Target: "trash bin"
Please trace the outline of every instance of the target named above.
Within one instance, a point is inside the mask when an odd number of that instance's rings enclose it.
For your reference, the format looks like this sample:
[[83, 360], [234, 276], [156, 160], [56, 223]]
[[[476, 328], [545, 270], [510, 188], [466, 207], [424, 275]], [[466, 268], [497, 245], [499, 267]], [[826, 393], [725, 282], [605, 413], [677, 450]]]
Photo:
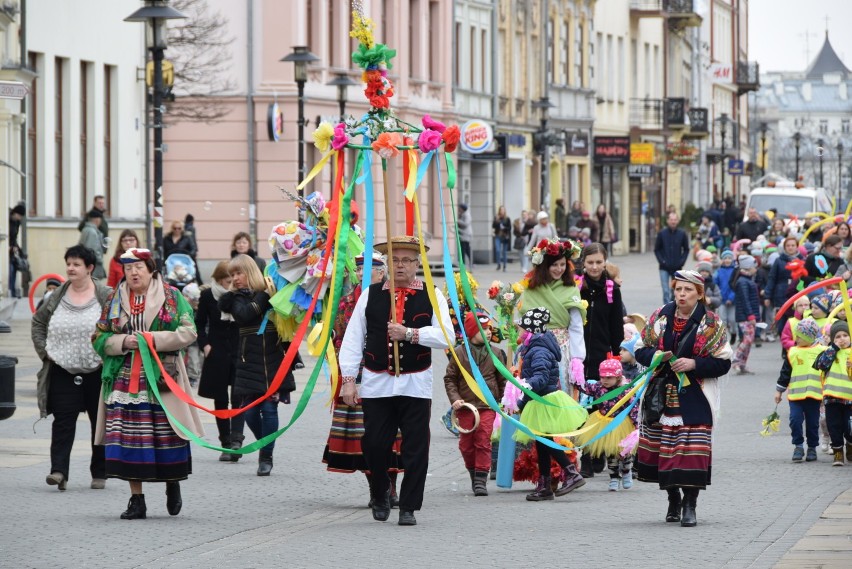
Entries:
[[0, 420], [7, 419], [13, 415], [16, 408], [15, 401], [15, 367], [18, 362], [17, 358], [10, 356], [0, 356]]

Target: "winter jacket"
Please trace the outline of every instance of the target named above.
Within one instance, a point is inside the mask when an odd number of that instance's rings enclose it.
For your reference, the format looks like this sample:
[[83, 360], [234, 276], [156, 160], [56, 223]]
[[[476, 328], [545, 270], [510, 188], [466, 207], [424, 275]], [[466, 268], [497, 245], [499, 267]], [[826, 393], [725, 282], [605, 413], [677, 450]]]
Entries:
[[95, 267], [92, 276], [97, 279], [102, 279], [106, 277], [106, 273], [103, 264], [103, 238], [97, 227], [93, 223], [85, 223], [79, 239], [78, 244], [88, 248], [94, 252], [95, 256]]
[[776, 308], [782, 306], [789, 296], [788, 293], [791, 283], [791, 273], [786, 267], [787, 263], [795, 259], [802, 259], [800, 253], [792, 256], [782, 252], [771, 266], [764, 291], [764, 298], [769, 299]]
[[510, 239], [512, 230], [512, 224], [510, 219], [506, 216], [500, 218], [495, 216], [495, 218], [492, 223], [492, 227], [495, 238], [498, 238], [502, 241], [508, 243]]
[[[290, 342], [281, 341], [273, 322], [268, 321], [263, 335], [257, 333], [266, 313], [270, 309], [269, 295], [264, 291], [242, 290], [224, 293], [220, 298], [218, 305], [219, 309], [232, 315], [239, 329], [239, 343], [237, 349], [237, 359], [233, 395], [260, 395], [266, 392], [281, 364]], [[284, 381], [279, 392], [283, 394], [295, 390], [295, 383], [291, 370], [287, 370]]]
[[685, 231], [679, 228], [673, 230], [667, 227], [657, 234], [654, 251], [660, 270], [664, 270], [672, 274], [683, 267], [688, 257], [690, 250], [689, 239]]
[[597, 215], [597, 219], [599, 227], [599, 241], [605, 244], [614, 242], [616, 233], [613, 221], [610, 215], [606, 213], [603, 219]]
[[473, 235], [471, 214], [469, 210], [465, 210], [458, 216], [457, 223], [459, 230], [459, 239], [464, 242], [468, 242], [472, 241]]
[[732, 265], [728, 267], [720, 266], [717, 270], [714, 276], [714, 282], [718, 285], [721, 295], [722, 303], [733, 302], [735, 299], [735, 292], [730, 283], [731, 278], [736, 268]]
[[[807, 256], [804, 267], [807, 271], [807, 276], [802, 279], [805, 285], [808, 286], [816, 281], [821, 280], [837, 275], [839, 270], [844, 264], [842, 259], [828, 254], [825, 252], [813, 253]], [[824, 267], [824, 271], [819, 268]]]
[[199, 397], [214, 398], [218, 395], [227, 395], [227, 387], [233, 385], [236, 359], [239, 342], [239, 331], [235, 321], [222, 320], [222, 314], [214, 297], [212, 289], [207, 288], [201, 292], [197, 309], [195, 313], [195, 321], [198, 337], [198, 347], [203, 351], [206, 346], [210, 345], [210, 353], [205, 357], [198, 389]]
[[[529, 340], [519, 351], [519, 356], [522, 360], [521, 378], [529, 384], [532, 391], [538, 395], [543, 396], [556, 391], [559, 383], [559, 372], [558, 363], [561, 359], [561, 352], [555, 336], [549, 331], [542, 334], [535, 334]], [[529, 401], [529, 397], [525, 394], [518, 406], [522, 407]]]
[[706, 303], [709, 309], [714, 310], [721, 305], [721, 291], [711, 276], [705, 279], [705, 295]]
[[[450, 357], [444, 377], [445, 389], [450, 403], [460, 399], [475, 406], [479, 409], [489, 409], [488, 404], [477, 397], [470, 388], [462, 375], [454, 358]], [[470, 343], [470, 349], [485, 382], [496, 401], [501, 402], [506, 383], [506, 379], [499, 373], [484, 345], [480, 346]], [[471, 373], [472, 369], [465, 346], [461, 345], [455, 348], [455, 352], [464, 369]], [[506, 353], [495, 346], [491, 348], [505, 366], [506, 363]]]
[[748, 239], [753, 242], [768, 229], [766, 220], [759, 218], [758, 220], [754, 221], [747, 220], [740, 223], [735, 235], [735, 240]]
[[106, 284], [111, 288], [115, 288], [124, 277], [124, 269], [122, 264], [113, 257], [110, 257], [109, 267]]
[[171, 234], [163, 236], [164, 257], [167, 258], [173, 253], [184, 253], [189, 255], [190, 257], [195, 258], [196, 254], [195, 242], [193, 238], [187, 234], [183, 233], [176, 243], [173, 240]]
[[531, 232], [529, 240], [526, 247], [526, 251], [528, 251], [534, 247], [543, 239], [547, 239], [555, 241], [558, 237], [555, 225], [549, 222], [544, 227], [540, 223], [535, 225]]
[[584, 327], [584, 338], [586, 345], [586, 356], [584, 361], [585, 373], [586, 378], [596, 380], [599, 376], [599, 364], [606, 359], [607, 353], [620, 354], [620, 345], [624, 338], [623, 305], [619, 286], [614, 284], [612, 294], [612, 303], [608, 302], [606, 291], [606, 281], [602, 278], [596, 282], [587, 277], [583, 281], [580, 291], [581, 299], [588, 302], [586, 320]]
[[760, 312], [760, 305], [758, 289], [752, 277], [741, 274], [736, 278], [735, 289], [735, 321], [742, 322], [749, 320], [751, 316], [755, 319], [759, 318]]

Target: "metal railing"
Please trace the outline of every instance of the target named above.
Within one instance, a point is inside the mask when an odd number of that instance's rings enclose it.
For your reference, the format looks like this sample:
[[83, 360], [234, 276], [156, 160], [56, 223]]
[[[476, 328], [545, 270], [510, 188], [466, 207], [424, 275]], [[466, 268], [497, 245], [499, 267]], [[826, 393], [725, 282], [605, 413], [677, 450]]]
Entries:
[[737, 65], [737, 83], [740, 85], [759, 85], [759, 63], [755, 61], [739, 61]]
[[661, 99], [641, 98], [631, 98], [629, 109], [630, 126], [638, 128], [642, 130], [662, 130], [665, 125], [665, 100]]

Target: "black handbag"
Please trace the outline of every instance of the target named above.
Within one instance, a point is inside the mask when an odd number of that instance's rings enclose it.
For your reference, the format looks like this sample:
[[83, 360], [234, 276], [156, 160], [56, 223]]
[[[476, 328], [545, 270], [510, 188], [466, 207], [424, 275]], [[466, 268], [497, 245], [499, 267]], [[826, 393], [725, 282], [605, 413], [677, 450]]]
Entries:
[[[644, 396], [642, 400], [642, 409], [643, 423], [650, 424], [658, 423], [665, 408], [666, 390], [668, 374], [664, 373], [656, 373], [650, 380]], [[697, 326], [694, 322], [692, 327], [680, 338], [676, 347], [674, 356], [680, 356], [683, 348], [689, 336], [697, 330]]]

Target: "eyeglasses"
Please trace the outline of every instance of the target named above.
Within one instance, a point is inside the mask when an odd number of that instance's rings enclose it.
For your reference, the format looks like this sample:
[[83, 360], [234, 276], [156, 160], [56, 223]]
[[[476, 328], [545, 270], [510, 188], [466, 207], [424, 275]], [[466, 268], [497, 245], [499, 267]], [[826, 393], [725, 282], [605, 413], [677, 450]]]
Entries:
[[418, 259], [414, 258], [393, 258], [392, 261], [393, 265], [410, 265], [418, 261]]
[[125, 237], [121, 239], [121, 242], [135, 242], [138, 240], [134, 237]]

